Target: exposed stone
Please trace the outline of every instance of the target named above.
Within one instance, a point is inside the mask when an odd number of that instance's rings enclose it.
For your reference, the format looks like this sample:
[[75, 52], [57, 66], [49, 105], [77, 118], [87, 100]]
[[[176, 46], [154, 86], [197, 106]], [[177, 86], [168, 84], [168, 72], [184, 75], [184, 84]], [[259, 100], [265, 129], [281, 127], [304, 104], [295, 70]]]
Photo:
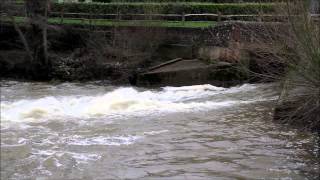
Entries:
[[220, 61], [232, 63], [239, 63], [242, 58], [243, 58], [242, 55], [243, 54], [239, 48], [220, 47], [214, 46], [207, 46], [203, 47], [200, 47], [198, 53], [198, 57], [201, 59], [209, 62]]

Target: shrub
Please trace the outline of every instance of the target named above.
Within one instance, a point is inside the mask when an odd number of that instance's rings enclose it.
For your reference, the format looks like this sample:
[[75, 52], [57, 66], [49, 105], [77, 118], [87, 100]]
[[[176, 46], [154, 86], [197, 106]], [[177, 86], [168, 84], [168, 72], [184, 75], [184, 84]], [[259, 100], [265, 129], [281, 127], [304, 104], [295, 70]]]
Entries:
[[91, 12], [103, 14], [114, 14], [118, 13], [125, 14], [129, 14], [144, 13], [148, 9], [158, 9], [162, 12], [157, 13], [172, 14], [178, 14], [187, 13], [185, 14], [194, 13], [216, 13], [220, 12], [223, 14], [254, 14], [260, 12], [272, 12], [275, 4], [269, 3], [246, 3], [238, 4], [236, 3], [230, 4], [194, 3], [189, 4], [187, 3], [108, 3], [104, 4], [96, 3], [66, 3], [64, 4], [54, 4], [51, 11], [56, 11], [60, 12], [64, 8], [64, 12], [83, 13], [89, 13]]
[[93, 2], [111, 3], [112, 2], [154, 2], [169, 3], [176, 2], [180, 3], [187, 2], [198, 2], [215, 3], [232, 3], [249, 2], [275, 2], [280, 0], [93, 0]]
[[287, 31], [277, 32], [277, 37], [279, 38], [273, 40], [272, 45], [274, 52], [281, 52], [282, 56], [277, 53], [278, 60], [286, 64], [288, 68], [287, 73], [283, 80], [283, 86], [278, 107], [275, 112], [275, 118], [282, 121], [283, 123], [295, 125], [301, 128], [320, 132], [320, 29], [319, 22], [312, 19], [309, 12], [310, 8], [308, 2], [303, 0], [291, 0], [280, 12], [287, 12], [288, 20], [286, 24]]

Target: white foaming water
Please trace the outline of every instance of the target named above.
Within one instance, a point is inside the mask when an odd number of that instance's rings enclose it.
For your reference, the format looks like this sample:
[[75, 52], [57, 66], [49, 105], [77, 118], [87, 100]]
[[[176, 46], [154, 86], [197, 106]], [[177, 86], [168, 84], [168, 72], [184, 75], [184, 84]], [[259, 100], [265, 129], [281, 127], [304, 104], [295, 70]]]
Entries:
[[53, 97], [55, 96], [29, 100], [22, 100], [11, 102], [1, 102], [1, 121], [34, 121], [52, 119], [57, 119], [62, 117], [85, 118], [93, 118], [115, 114], [122, 114], [129, 115], [133, 113], [136, 115], [147, 115], [151, 113], [174, 112], [194, 111], [199, 110], [218, 108], [247, 102], [248, 101], [232, 100], [227, 100], [220, 102], [216, 102], [213, 100], [208, 100], [208, 97], [219, 94], [223, 94], [234, 93], [240, 91], [248, 91], [254, 89], [255, 85], [245, 85], [238, 87], [228, 88], [222, 88], [209, 85], [200, 85], [196, 86], [172, 87], [165, 87], [158, 91], [151, 91], [149, 90], [140, 92], [133, 88], [119, 88], [105, 94], [97, 96], [73, 96]]
[[88, 146], [93, 145], [111, 145], [116, 146], [125, 145], [129, 145], [133, 143], [137, 140], [142, 138], [142, 136], [122, 136], [106, 137], [100, 136], [88, 138], [83, 138], [79, 136], [75, 136], [71, 138], [71, 140], [67, 143], [70, 145]]

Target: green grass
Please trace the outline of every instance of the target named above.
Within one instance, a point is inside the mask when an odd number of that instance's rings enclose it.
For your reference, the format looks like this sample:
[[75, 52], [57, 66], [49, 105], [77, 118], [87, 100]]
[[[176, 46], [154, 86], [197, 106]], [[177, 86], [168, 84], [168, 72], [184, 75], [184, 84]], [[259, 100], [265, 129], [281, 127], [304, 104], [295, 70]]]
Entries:
[[[213, 21], [184, 21], [186, 22], [178, 21], [167, 21], [139, 20], [123, 20], [119, 21], [111, 20], [99, 19], [95, 19], [91, 21], [92, 25], [97, 26], [111, 26], [136, 27], [134, 26], [141, 27], [166, 27], [171, 28], [169, 27], [184, 28], [205, 28], [213, 26], [217, 23]], [[87, 19], [78, 19], [66, 18], [62, 21], [64, 25], [90, 25], [90, 21]], [[60, 24], [60, 18], [49, 18], [48, 21], [51, 24]], [[24, 23], [27, 19], [23, 17], [15, 17], [17, 23]], [[7, 18], [2, 18], [0, 21], [10, 22], [8, 21], [11, 21]]]
[[226, 3], [222, 2], [218, 3], [206, 2], [172, 2], [174, 3], [166, 2], [119, 2], [101, 3], [97, 2], [87, 3], [76, 2], [74, 3], [63, 3], [66, 4], [78, 4], [93, 5], [97, 4], [104, 5], [135, 5], [139, 6], [148, 5], [159, 5], [157, 6], [166, 5], [175, 5], [173, 4], [182, 5], [204, 5], [202, 6], [215, 5], [219, 6], [228, 5], [236, 5], [240, 6], [257, 5], [271, 5], [275, 3], [266, 3], [250, 2], [236, 3], [228, 2]]
[[[199, 2], [213, 3], [230, 2], [234, 2], [234, 0], [91, 0], [94, 2], [102, 2], [106, 3], [115, 2], [149, 2], [166, 3], [183, 3], [196, 2], [201, 3]], [[245, 0], [241, 3], [246, 2], [271, 2], [280, 1], [278, 0]], [[240, 3], [240, 2], [241, 1], [237, 2]]]

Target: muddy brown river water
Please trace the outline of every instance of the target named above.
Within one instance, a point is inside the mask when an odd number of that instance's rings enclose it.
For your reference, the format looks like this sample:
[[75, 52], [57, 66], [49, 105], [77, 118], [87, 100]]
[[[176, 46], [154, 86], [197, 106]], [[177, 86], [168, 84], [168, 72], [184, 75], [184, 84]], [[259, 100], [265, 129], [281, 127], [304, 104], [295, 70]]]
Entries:
[[319, 164], [317, 136], [305, 133], [300, 133], [293, 129], [286, 129], [272, 122], [272, 109], [277, 98], [277, 84], [244, 85], [230, 88], [223, 88], [206, 85], [179, 87], [165, 87], [157, 89], [148, 89], [129, 87], [118, 87], [107, 85], [101, 82], [81, 83], [64, 83], [60, 84], [7, 81], [1, 81], [1, 179], [170, 179], [188, 179], [192, 180], [205, 179], [319, 179]]

